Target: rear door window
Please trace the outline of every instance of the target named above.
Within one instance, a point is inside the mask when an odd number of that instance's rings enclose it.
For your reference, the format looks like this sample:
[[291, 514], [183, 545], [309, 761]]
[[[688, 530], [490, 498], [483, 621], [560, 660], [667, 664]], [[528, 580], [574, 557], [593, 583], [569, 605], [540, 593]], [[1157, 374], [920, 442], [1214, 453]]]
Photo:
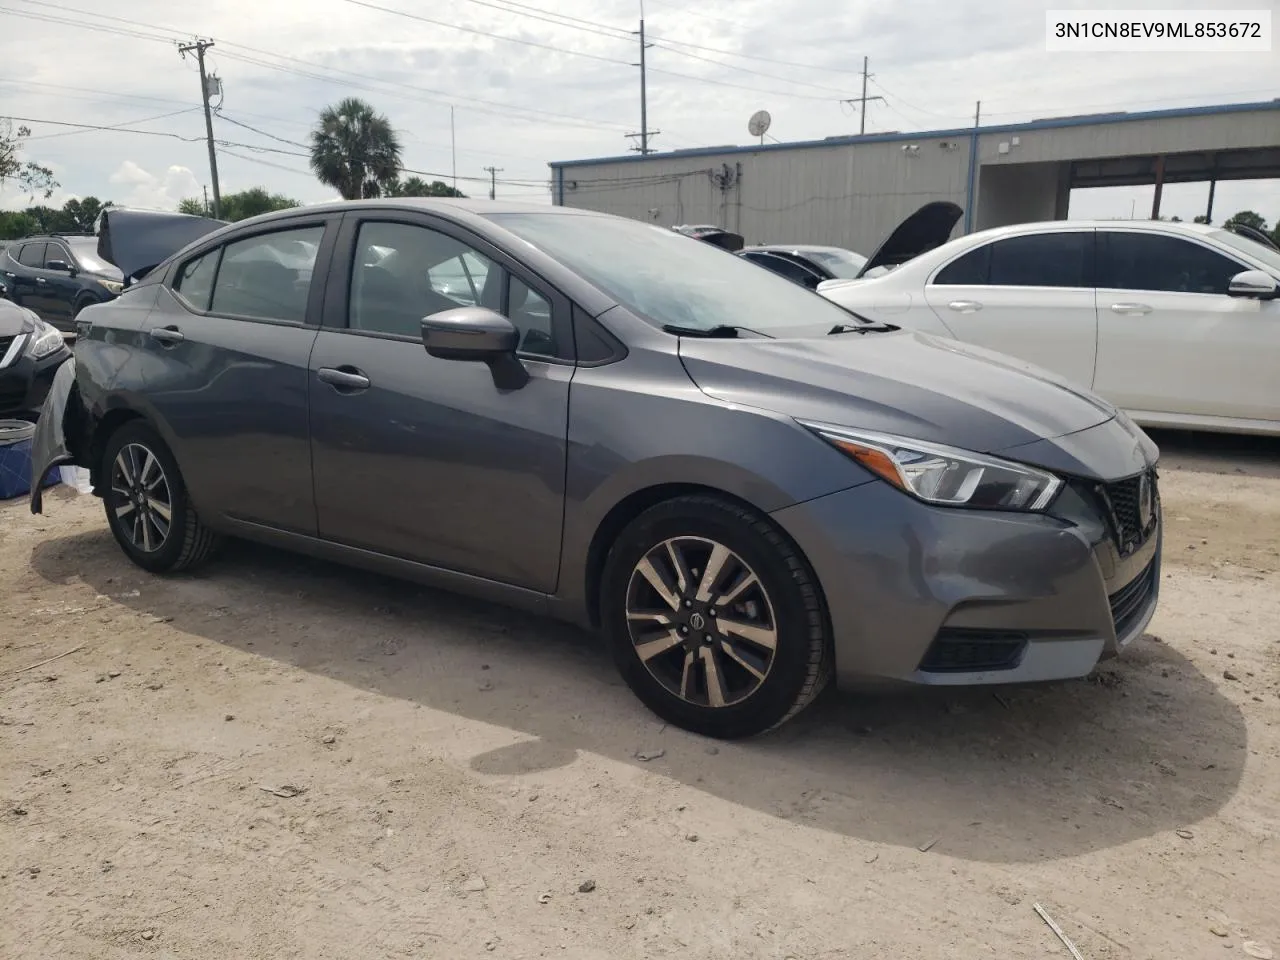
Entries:
[[988, 285], [1075, 288], [1092, 287], [1092, 269], [1094, 234], [1090, 231], [1077, 231], [1025, 235], [997, 241], [991, 245]]
[[312, 274], [317, 253], [324, 231], [324, 226], [310, 226], [261, 234], [225, 245], [213, 289], [210, 310], [215, 313], [239, 317], [301, 324], [305, 322]]
[[222, 248], [217, 248], [181, 265], [172, 286], [182, 299], [195, 309], [206, 312], [209, 308], [213, 289], [214, 278]]
[[21, 249], [18, 258], [19, 262], [26, 266], [36, 268], [43, 268], [47, 243], [38, 242], [25, 244]]

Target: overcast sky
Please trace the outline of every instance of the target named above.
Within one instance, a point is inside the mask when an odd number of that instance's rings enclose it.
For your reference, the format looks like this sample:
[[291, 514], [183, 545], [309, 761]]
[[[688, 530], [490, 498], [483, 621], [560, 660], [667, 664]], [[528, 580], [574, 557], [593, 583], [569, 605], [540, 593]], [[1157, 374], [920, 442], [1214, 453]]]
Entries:
[[[388, 116], [403, 137], [405, 166], [448, 180], [451, 174], [450, 106], [455, 107], [458, 187], [470, 195], [487, 192], [486, 166], [497, 166], [500, 195], [549, 200], [547, 161], [624, 154], [639, 123], [638, 41], [639, 0], [311, 0], [211, 0], [183, 5], [145, 0], [0, 0], [0, 110], [11, 116], [152, 131], [87, 131], [35, 122], [26, 155], [53, 168], [62, 186], [50, 203], [88, 194], [139, 207], [169, 209], [210, 182], [195, 60], [179, 58], [174, 42], [199, 35], [216, 39], [209, 62], [225, 88], [215, 136], [238, 145], [219, 149], [223, 192], [259, 185], [309, 203], [334, 196], [308, 173], [303, 145], [319, 109], [347, 95], [363, 96]], [[839, 99], [860, 93], [862, 56], [869, 56], [873, 75], [867, 132], [928, 130], [970, 124], [976, 99], [992, 123], [1066, 114], [1264, 100], [1280, 94], [1280, 50], [1267, 54], [1047, 54], [1044, 10], [1099, 7], [1097, 0], [647, 0], [650, 124], [655, 149], [747, 143], [747, 117], [762, 107], [773, 115], [771, 135], [783, 141], [857, 132], [857, 112]], [[1251, 206], [1273, 224], [1280, 215], [1280, 183], [1220, 184], [1214, 219]], [[1071, 216], [1126, 216], [1150, 207], [1150, 189], [1077, 192]], [[1205, 185], [1167, 187], [1163, 211], [1189, 219], [1204, 208]], [[1126, 8], [1216, 7], [1227, 1], [1127, 0]], [[29, 201], [11, 188], [0, 197], [3, 207], [22, 207]], [[1239, 0], [1229, 5], [1275, 9], [1279, 0]]]

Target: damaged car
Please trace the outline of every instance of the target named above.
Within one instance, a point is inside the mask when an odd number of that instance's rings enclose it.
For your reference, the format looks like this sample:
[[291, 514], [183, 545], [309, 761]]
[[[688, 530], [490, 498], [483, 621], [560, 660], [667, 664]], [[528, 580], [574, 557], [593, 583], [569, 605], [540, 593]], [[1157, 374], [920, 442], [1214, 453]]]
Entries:
[[[992, 352], [863, 318], [749, 262], [656, 225], [570, 208], [498, 202], [398, 198], [298, 207], [233, 224], [108, 211], [100, 247], [133, 280], [118, 301], [84, 310], [74, 359], [59, 370], [35, 435], [35, 475], [64, 462], [86, 467], [115, 539], [130, 561], [158, 575], [194, 569], [228, 536], [266, 543], [561, 618], [599, 631], [634, 694], [664, 720], [715, 738], [757, 735], [795, 716], [830, 682], [890, 681], [906, 685], [1007, 684], [1081, 677], [1140, 637], [1159, 601], [1162, 530], [1155, 444], [1113, 406], [1051, 374]], [[263, 248], [315, 250], [308, 264], [281, 263]], [[462, 289], [449, 264], [467, 263]]]

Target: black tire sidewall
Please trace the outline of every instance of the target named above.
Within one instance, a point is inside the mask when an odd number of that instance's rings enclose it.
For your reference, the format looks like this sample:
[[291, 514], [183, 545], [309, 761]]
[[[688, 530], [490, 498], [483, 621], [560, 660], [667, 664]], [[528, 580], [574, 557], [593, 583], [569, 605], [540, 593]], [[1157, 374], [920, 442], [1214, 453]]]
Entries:
[[[811, 675], [813, 645], [822, 642], [822, 616], [814, 594], [806, 598], [806, 580], [810, 591], [817, 591], [816, 582], [797, 552], [767, 536], [740, 508], [710, 498], [696, 501], [673, 501], [648, 510], [623, 531], [607, 558], [601, 584], [601, 623], [619, 670], [632, 691], [656, 714], [675, 725], [711, 736], [727, 738], [750, 736], [772, 728], [792, 713]], [[659, 684], [636, 654], [627, 625], [625, 606], [631, 575], [638, 561], [656, 545], [672, 537], [704, 537], [720, 543], [738, 555], [755, 571], [771, 601], [778, 634], [778, 646], [772, 668], [762, 686], [744, 701], [729, 707], [707, 708], [685, 702]], [[790, 562], [800, 563], [801, 576]]]
[[[143, 421], [133, 420], [116, 430], [106, 442], [101, 469], [103, 480], [103, 500], [111, 532], [128, 557], [139, 566], [153, 572], [163, 572], [174, 568], [182, 556], [186, 528], [189, 522], [189, 505], [184, 484], [176, 460], [156, 430]], [[121, 449], [130, 443], [144, 446], [155, 455], [165, 474], [171, 497], [171, 520], [167, 540], [159, 550], [148, 553], [135, 547], [115, 516], [115, 508], [118, 504], [110, 483], [115, 459]]]

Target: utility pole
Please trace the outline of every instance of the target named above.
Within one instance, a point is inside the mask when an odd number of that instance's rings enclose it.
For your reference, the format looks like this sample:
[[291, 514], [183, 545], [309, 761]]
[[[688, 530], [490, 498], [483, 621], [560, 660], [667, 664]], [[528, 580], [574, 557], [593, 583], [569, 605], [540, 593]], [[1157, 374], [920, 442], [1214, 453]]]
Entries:
[[650, 136], [658, 134], [662, 131], [650, 131], [647, 122], [647, 88], [646, 49], [653, 45], [646, 42], [644, 14], [642, 1], [641, 6], [641, 15], [638, 32], [633, 32], [633, 36], [638, 33], [640, 45], [640, 60], [638, 64], [632, 64], [640, 68], [640, 91], [641, 129], [639, 133], [625, 134], [629, 138], [639, 138], [639, 145], [631, 148], [645, 155], [651, 152], [649, 145]]
[[489, 197], [492, 200], [496, 199], [496, 172], [503, 172], [503, 168], [498, 168], [491, 166], [482, 168], [491, 175], [491, 187]]
[[454, 108], [451, 104], [450, 111], [451, 143], [452, 175], [452, 185], [456, 195], [457, 189], [456, 152], [456, 137], [454, 119]]
[[864, 135], [866, 124], [866, 109], [868, 101], [884, 101], [884, 96], [867, 96], [867, 83], [871, 76], [868, 71], [869, 65], [869, 58], [864, 56], [864, 64], [862, 74], [862, 92], [860, 98], [853, 98], [842, 101], [851, 105], [859, 103], [860, 121], [860, 128], [859, 135]]
[[206, 215], [210, 214], [209, 198], [207, 185], [202, 185], [202, 188], [204, 196], [204, 207]]
[[[221, 200], [210, 106], [211, 93], [210, 78], [206, 75], [205, 60], [205, 50], [214, 46], [214, 42], [201, 39], [189, 44], [178, 46], [179, 51], [185, 60], [186, 53], [194, 51], [198, 62], [201, 82], [202, 98], [206, 129], [213, 195], [213, 218], [220, 219], [221, 214]], [[220, 83], [215, 76], [214, 85]]]

